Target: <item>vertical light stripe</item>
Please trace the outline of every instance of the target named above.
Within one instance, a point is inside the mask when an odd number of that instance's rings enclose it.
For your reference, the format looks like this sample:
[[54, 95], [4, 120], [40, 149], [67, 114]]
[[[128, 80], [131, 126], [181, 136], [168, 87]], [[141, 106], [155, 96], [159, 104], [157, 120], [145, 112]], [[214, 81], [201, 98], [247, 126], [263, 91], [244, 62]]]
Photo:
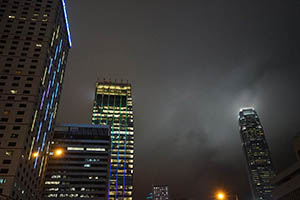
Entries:
[[[121, 112], [122, 100], [122, 96], [120, 96], [120, 100], [119, 109], [120, 113], [119, 114], [119, 124], [118, 137], [118, 141], [117, 156], [117, 167], [116, 172], [117, 170], [116, 183], [116, 188], [118, 188], [118, 180], [119, 172], [118, 174], [119, 166], [119, 156], [120, 140], [120, 136], [121, 120]], [[117, 200], [117, 190], [119, 189], [116, 189], [115, 199], [116, 198]]]
[[123, 178], [123, 198], [124, 200], [125, 190], [125, 176], [126, 162], [126, 158], [127, 142], [127, 138], [128, 122], [127, 124], [128, 116], [127, 112], [128, 108], [128, 97], [127, 95], [126, 102], [126, 117], [125, 124], [126, 122], [125, 127], [125, 133], [124, 148], [124, 167], [123, 171], [124, 169]]

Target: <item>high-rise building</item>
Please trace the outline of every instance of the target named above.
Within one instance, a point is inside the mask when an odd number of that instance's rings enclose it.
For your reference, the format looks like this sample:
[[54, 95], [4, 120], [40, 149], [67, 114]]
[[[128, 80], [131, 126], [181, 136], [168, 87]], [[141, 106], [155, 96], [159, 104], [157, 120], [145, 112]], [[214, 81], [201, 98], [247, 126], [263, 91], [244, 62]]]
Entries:
[[93, 112], [92, 123], [98, 125], [109, 125], [111, 129], [111, 161], [109, 171], [109, 180], [108, 199], [111, 200], [115, 199], [132, 200], [133, 184], [133, 173], [134, 151], [134, 137], [133, 114], [131, 90], [131, 84], [125, 83], [119, 83], [108, 81], [101, 82], [97, 82], [96, 87], [95, 98]]
[[49, 139], [52, 132], [52, 127], [55, 121], [68, 54], [71, 44], [70, 34], [67, 17], [66, 8], [64, 0], [0, 0], [0, 142], [0, 194], [12, 199], [31, 200], [39, 199], [41, 179], [46, 158], [46, 153], [49, 146]]
[[109, 162], [110, 158], [110, 128], [107, 126], [73, 124], [71, 124], [56, 126], [49, 150], [48, 164], [46, 170], [43, 191], [43, 200], [54, 199], [80, 199], [101, 200], [105, 200], [107, 195]]
[[251, 187], [253, 198], [255, 200], [271, 200], [273, 187], [271, 183], [271, 180], [275, 175], [270, 153], [268, 145], [265, 136], [264, 130], [257, 113], [253, 108], [245, 108], [240, 111], [239, 115], [240, 137], [241, 135], [242, 144], [246, 160], [250, 185]]
[[167, 200], [169, 199], [169, 195], [168, 186], [166, 185], [153, 185], [153, 200]]

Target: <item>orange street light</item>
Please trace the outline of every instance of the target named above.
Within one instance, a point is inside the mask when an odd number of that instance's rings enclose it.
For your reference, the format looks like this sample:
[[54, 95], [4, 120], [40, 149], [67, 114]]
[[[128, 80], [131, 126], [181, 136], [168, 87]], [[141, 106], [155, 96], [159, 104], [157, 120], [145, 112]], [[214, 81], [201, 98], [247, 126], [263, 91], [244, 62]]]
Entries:
[[224, 200], [226, 195], [225, 194], [224, 192], [218, 192], [216, 196], [218, 200]]
[[39, 155], [39, 153], [37, 152], [35, 152], [32, 154], [33, 158], [37, 158]]
[[63, 150], [61, 149], [57, 149], [54, 151], [54, 155], [57, 156], [62, 156], [63, 152]]

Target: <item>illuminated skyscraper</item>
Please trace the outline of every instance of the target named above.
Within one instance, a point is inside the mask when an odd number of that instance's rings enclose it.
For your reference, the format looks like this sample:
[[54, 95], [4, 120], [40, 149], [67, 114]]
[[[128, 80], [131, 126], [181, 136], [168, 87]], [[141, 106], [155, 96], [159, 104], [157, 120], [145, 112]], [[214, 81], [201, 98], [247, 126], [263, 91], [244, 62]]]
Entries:
[[49, 153], [48, 162], [45, 175], [43, 191], [43, 200], [56, 199], [62, 200], [66, 199], [75, 199], [106, 200], [108, 181], [108, 169], [110, 145], [110, 128], [107, 126], [89, 125], [81, 124], [67, 124], [56, 126], [55, 129], [53, 139], [51, 142]]
[[65, 4], [64, 0], [0, 0], [0, 7], [0, 112], [0, 192], [1, 196], [6, 196], [11, 199], [28, 200], [40, 199], [40, 186], [50, 138], [58, 107], [65, 68], [68, 54], [71, 43], [70, 35]]
[[169, 199], [169, 195], [168, 186], [166, 185], [154, 185], [153, 188], [153, 200], [167, 200]]
[[239, 118], [240, 134], [247, 164], [248, 174], [253, 197], [254, 200], [272, 200], [272, 191], [274, 187], [272, 186], [271, 181], [275, 175], [270, 153], [265, 136], [264, 131], [259, 118], [256, 112], [253, 108], [243, 108], [239, 114]]
[[134, 138], [133, 115], [131, 88], [131, 84], [125, 83], [114, 83], [110, 81], [103, 81], [96, 84], [95, 98], [93, 112], [92, 123], [98, 125], [109, 125], [111, 129], [111, 160], [109, 172], [109, 187], [108, 192], [109, 196], [108, 199], [113, 200], [113, 199], [132, 200], [133, 184], [133, 173], [134, 151]]

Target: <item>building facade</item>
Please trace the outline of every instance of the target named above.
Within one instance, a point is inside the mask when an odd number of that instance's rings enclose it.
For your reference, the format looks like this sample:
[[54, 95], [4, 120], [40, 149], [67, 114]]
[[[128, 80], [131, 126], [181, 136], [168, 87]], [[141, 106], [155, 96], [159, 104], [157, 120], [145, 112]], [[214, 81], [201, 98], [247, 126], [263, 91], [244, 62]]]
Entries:
[[110, 156], [110, 128], [106, 126], [90, 125], [69, 124], [65, 125], [56, 126], [53, 138], [49, 151], [48, 164], [46, 170], [43, 189], [43, 200], [54, 199], [80, 199], [101, 200], [105, 200], [107, 195], [108, 181], [108, 175]]
[[294, 137], [293, 143], [294, 149], [297, 159], [298, 160], [300, 161], [300, 133], [298, 133], [297, 136]]
[[168, 186], [166, 185], [153, 185], [153, 194], [152, 192], [153, 196], [153, 200], [168, 200], [169, 198], [169, 193]]
[[253, 108], [245, 108], [240, 110], [239, 117], [240, 135], [241, 137], [243, 149], [245, 155], [248, 174], [251, 189], [254, 200], [271, 200], [273, 187], [271, 183], [272, 178], [274, 178], [275, 174], [268, 145], [266, 140], [264, 131], [258, 115]]
[[134, 147], [134, 137], [133, 114], [131, 88], [131, 84], [125, 83], [119, 83], [108, 81], [101, 82], [97, 82], [96, 87], [95, 98], [93, 112], [92, 123], [98, 125], [108, 125], [111, 129], [111, 161], [109, 171], [109, 178], [108, 199], [111, 200], [115, 199], [132, 200], [133, 186], [133, 177]]
[[40, 187], [47, 150], [49, 146], [49, 137], [52, 133], [52, 127], [55, 121], [68, 54], [71, 44], [70, 34], [67, 17], [66, 8], [64, 0], [0, 0], [0, 142], [0, 195], [13, 199], [32, 200], [40, 198]]
[[273, 184], [275, 185], [275, 189], [273, 191], [273, 200], [299, 200], [300, 198], [300, 161], [299, 161], [283, 171], [276, 175], [276, 176], [273, 180]]
[[276, 176], [273, 180], [273, 185], [274, 183], [275, 188], [273, 191], [273, 200], [299, 200], [300, 198], [300, 138], [299, 133], [294, 139], [293, 143], [296, 156], [298, 161], [294, 164], [286, 169], [282, 171], [278, 174]]

